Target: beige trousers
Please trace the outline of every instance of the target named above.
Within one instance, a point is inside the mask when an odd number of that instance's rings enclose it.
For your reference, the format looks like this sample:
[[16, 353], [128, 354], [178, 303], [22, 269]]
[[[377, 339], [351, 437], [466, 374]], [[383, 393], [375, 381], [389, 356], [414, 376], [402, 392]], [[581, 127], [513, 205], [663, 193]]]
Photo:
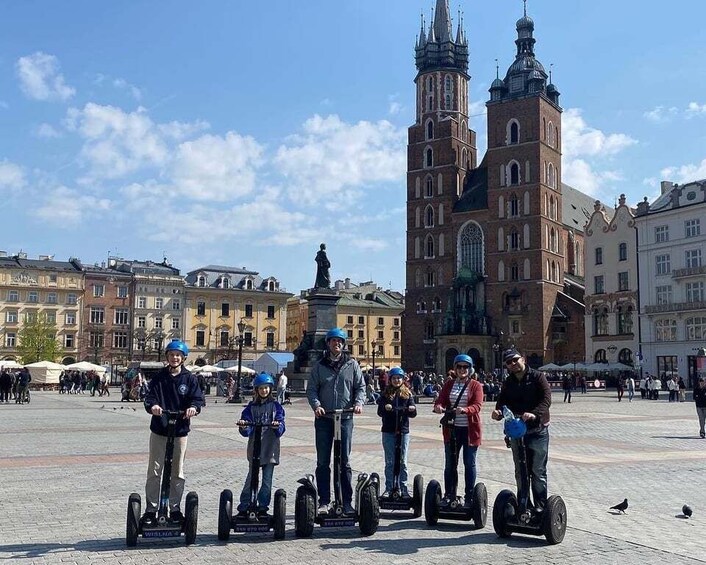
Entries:
[[[145, 512], [156, 512], [159, 504], [161, 478], [167, 441], [167, 437], [150, 432], [149, 451], [149, 458], [145, 491], [146, 491], [146, 499]], [[179, 508], [183, 494], [185, 481], [183, 469], [188, 437], [174, 437], [174, 446], [169, 499], [170, 512]]]

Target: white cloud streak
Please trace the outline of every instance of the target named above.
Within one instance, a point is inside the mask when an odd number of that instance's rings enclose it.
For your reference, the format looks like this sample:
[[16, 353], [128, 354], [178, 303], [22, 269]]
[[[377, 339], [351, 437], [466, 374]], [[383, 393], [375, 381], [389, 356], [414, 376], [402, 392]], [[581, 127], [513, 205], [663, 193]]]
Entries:
[[40, 51], [28, 56], [22, 57], [16, 62], [16, 69], [21, 89], [28, 98], [43, 101], [49, 101], [54, 100], [65, 101], [71, 98], [76, 92], [74, 88], [66, 84], [63, 75], [59, 72], [60, 68], [58, 60], [55, 56], [44, 53]]

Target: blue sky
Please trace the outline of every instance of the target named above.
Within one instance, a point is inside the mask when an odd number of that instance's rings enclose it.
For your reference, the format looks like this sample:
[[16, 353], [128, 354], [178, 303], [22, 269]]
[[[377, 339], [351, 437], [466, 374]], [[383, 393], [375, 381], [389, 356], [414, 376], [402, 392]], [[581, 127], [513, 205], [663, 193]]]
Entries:
[[[406, 130], [414, 118], [414, 43], [423, 10], [428, 24], [432, 0], [272, 0], [265, 2], [222, 0], [122, 1], [118, 2], [28, 0], [0, 3], [0, 194], [3, 200], [0, 250], [100, 262], [113, 253], [125, 258], [161, 260], [164, 255], [183, 272], [211, 263], [241, 266], [274, 276], [292, 293], [313, 285], [318, 244], [326, 241], [334, 279], [375, 280], [380, 286], [404, 290]], [[631, 204], [657, 195], [660, 180], [683, 182], [706, 178], [706, 44], [703, 40], [706, 1], [683, 0], [669, 7], [636, 0], [609, 1], [528, 0], [528, 13], [535, 21], [536, 54], [547, 69], [551, 66], [563, 109], [563, 180], [611, 205], [624, 192]], [[502, 76], [514, 58], [515, 21], [523, 14], [521, 0], [479, 2], [450, 0], [455, 29], [458, 9], [462, 10], [470, 49], [471, 126], [477, 131], [480, 155], [486, 143], [484, 106], [498, 59]]]

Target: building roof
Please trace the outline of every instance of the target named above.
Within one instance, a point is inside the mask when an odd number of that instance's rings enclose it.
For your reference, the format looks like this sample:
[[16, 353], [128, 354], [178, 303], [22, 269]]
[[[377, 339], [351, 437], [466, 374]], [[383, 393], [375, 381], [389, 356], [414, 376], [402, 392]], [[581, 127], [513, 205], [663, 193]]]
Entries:
[[[212, 288], [223, 289], [222, 280], [224, 278], [228, 280], [228, 288], [239, 290], [245, 289], [247, 280], [252, 280], [252, 289], [246, 289], [250, 291], [285, 292], [287, 291], [279, 286], [279, 281], [274, 277], [261, 277], [258, 272], [243, 268], [219, 265], [208, 265], [191, 271], [185, 277], [186, 286], [199, 287], [198, 278], [202, 275], [206, 277], [205, 288]], [[268, 291], [268, 283], [273, 280], [275, 284], [275, 291]]]
[[72, 258], [68, 261], [59, 261], [53, 260], [52, 256], [46, 256], [49, 258], [33, 259], [28, 259], [24, 253], [12, 256], [4, 257], [0, 257], [0, 268], [19, 268], [52, 271], [67, 271], [82, 272], [82, 265], [78, 259]]
[[594, 197], [588, 195], [562, 182], [562, 219], [563, 225], [575, 231], [583, 232], [585, 225], [591, 217], [594, 206], [596, 201]]
[[475, 210], [483, 210], [488, 208], [487, 188], [488, 182], [488, 174], [485, 160], [475, 169], [471, 170], [465, 181], [462, 195], [454, 205], [453, 212], [465, 212]]

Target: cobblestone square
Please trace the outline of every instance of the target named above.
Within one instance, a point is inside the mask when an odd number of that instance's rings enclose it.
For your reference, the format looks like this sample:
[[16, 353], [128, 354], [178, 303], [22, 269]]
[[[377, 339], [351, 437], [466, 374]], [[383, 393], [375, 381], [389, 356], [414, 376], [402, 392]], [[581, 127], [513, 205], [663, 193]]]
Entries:
[[[640, 563], [704, 563], [702, 535], [706, 524], [706, 490], [704, 484], [706, 441], [698, 438], [698, 425], [693, 404], [641, 400], [617, 402], [614, 393], [575, 394], [570, 405], [555, 393], [552, 411], [549, 474], [549, 494], [560, 494], [566, 502], [570, 519], [564, 543], [549, 547], [544, 539], [514, 535], [508, 541], [495, 537], [490, 512], [486, 529], [474, 532], [466, 522], [444, 522], [430, 529], [423, 519], [406, 519], [385, 513], [375, 536], [362, 537], [358, 529], [324, 530], [317, 527], [309, 540], [294, 537], [294, 497], [298, 478], [315, 470], [312, 415], [304, 399], [298, 398], [287, 408], [287, 432], [282, 439], [282, 463], [275, 471], [274, 488], [285, 488], [289, 496], [286, 540], [274, 543], [271, 534], [232, 534], [229, 543], [216, 540], [219, 491], [229, 487], [237, 497], [246, 473], [245, 444], [233, 425], [243, 407], [209, 396], [205, 410], [193, 423], [186, 461], [187, 489], [197, 491], [200, 501], [197, 544], [186, 548], [182, 540], [139, 540], [136, 549], [125, 548], [125, 517], [128, 494], [144, 492], [149, 417], [140, 404], [120, 402], [117, 392], [106, 398], [37, 391], [29, 405], [0, 404], [0, 562], [74, 564], [194, 562], [214, 563], [271, 561], [282, 563], [423, 563], [448, 561], [480, 563]], [[431, 404], [421, 404], [411, 432], [410, 475], [422, 473], [426, 481], [443, 479], [443, 448], [437, 415], [431, 413]], [[512, 459], [502, 440], [502, 425], [490, 420], [490, 402], [484, 406], [484, 440], [478, 456], [479, 479], [489, 488], [489, 506], [502, 488], [513, 488]], [[354, 471], [384, 472], [379, 423], [373, 406], [367, 406], [355, 425], [352, 460]], [[630, 506], [625, 515], [614, 515], [607, 509], [627, 496]], [[686, 502], [695, 510], [691, 520], [679, 517]]]

